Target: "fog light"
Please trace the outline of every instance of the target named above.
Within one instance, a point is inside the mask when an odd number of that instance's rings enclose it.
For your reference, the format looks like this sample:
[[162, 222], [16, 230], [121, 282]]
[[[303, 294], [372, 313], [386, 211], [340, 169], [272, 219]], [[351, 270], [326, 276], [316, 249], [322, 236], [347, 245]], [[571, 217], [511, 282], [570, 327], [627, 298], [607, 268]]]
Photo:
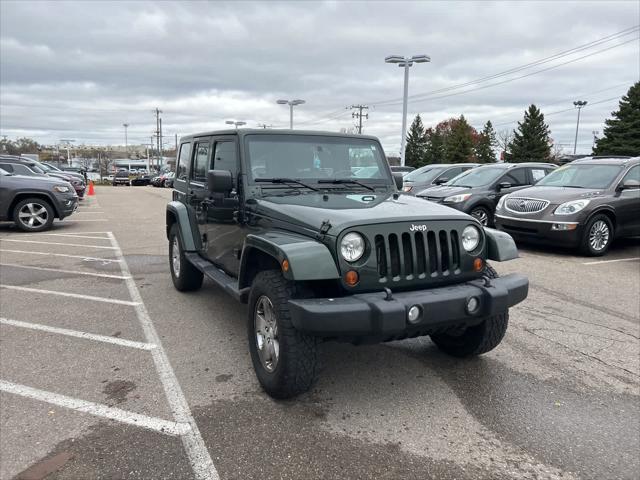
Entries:
[[478, 310], [480, 303], [479, 299], [476, 297], [471, 297], [467, 300], [466, 307], [467, 313], [472, 314], [474, 314]]
[[575, 230], [577, 226], [576, 224], [561, 224], [555, 223], [553, 224], [552, 225], [552, 230], [561, 231], [566, 231]]
[[407, 318], [410, 324], [411, 323], [417, 323], [421, 315], [421, 310], [419, 306], [415, 305], [411, 307], [410, 308], [407, 314]]

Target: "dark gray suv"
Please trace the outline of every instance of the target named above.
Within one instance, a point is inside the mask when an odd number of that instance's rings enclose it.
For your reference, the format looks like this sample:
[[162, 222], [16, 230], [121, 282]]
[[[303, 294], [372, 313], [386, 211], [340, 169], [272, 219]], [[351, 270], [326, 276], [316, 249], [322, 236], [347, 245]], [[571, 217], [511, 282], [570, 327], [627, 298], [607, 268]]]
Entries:
[[54, 218], [62, 219], [72, 214], [78, 206], [78, 197], [74, 189], [69, 183], [56, 178], [44, 176], [29, 176], [15, 175], [0, 168], [0, 221], [13, 221], [17, 227], [24, 231], [34, 232], [46, 230], [51, 227]]

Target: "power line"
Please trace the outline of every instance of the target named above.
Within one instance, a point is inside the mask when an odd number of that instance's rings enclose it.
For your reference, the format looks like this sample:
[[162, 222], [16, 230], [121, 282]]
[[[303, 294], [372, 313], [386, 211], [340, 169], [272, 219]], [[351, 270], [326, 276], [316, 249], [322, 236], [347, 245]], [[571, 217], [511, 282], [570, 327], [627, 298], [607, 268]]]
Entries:
[[[514, 73], [577, 53], [631, 34], [640, 30], [640, 26], [635, 26], [590, 42], [529, 63], [514, 67], [504, 71], [462, 83], [439, 89], [421, 93], [414, 94], [408, 97], [410, 99], [417, 99], [461, 88], [490, 80]], [[393, 99], [374, 102], [370, 102], [370, 104], [377, 105], [396, 104], [403, 99]], [[624, 42], [610, 48], [615, 48], [630, 42]], [[633, 41], [638, 38], [634, 38], [629, 41]], [[587, 57], [582, 57], [577, 60]], [[593, 52], [595, 54], [600, 52]], [[560, 64], [565, 65], [566, 63]]]

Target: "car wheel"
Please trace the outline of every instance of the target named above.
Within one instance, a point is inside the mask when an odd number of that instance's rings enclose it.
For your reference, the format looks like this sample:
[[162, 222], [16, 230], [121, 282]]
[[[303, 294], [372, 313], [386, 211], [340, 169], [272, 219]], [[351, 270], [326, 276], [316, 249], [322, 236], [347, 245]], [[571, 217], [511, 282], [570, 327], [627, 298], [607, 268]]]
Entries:
[[53, 209], [50, 203], [39, 198], [28, 198], [21, 201], [14, 207], [13, 214], [13, 218], [18, 228], [24, 231], [33, 232], [43, 231], [49, 229], [53, 222], [55, 214]]
[[258, 273], [253, 282], [249, 296], [248, 333], [249, 348], [254, 369], [261, 386], [270, 396], [280, 399], [290, 398], [309, 390], [316, 381], [318, 371], [317, 348], [317, 339], [299, 332], [293, 327], [288, 300], [299, 295], [294, 283], [285, 280], [279, 270], [269, 270]]
[[171, 228], [169, 236], [169, 261], [172, 280], [175, 288], [180, 291], [193, 291], [197, 290], [202, 286], [203, 280], [203, 273], [190, 263], [185, 256], [177, 224], [174, 224]]
[[[431, 335], [432, 340], [440, 350], [452, 356], [459, 357], [475, 356], [489, 352], [499, 345], [505, 335], [508, 325], [509, 314], [506, 310], [504, 313], [498, 314], [484, 319], [480, 324], [469, 327], [460, 332]], [[498, 278], [498, 274], [491, 266], [487, 265], [484, 272], [489, 278]]]
[[470, 215], [474, 217], [484, 226], [490, 226], [492, 223], [491, 214], [487, 208], [481, 206], [471, 209]]
[[598, 214], [589, 220], [586, 225], [583, 234], [581, 245], [581, 249], [582, 253], [588, 256], [600, 256], [605, 254], [608, 250], [613, 239], [614, 232], [611, 220], [605, 214]]

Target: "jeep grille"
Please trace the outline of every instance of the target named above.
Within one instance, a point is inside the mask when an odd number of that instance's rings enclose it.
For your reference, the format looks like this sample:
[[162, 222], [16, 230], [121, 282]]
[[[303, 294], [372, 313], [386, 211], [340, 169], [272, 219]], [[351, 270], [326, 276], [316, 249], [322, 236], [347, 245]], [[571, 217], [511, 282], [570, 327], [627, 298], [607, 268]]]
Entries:
[[456, 230], [437, 230], [439, 231], [393, 233], [386, 235], [379, 234], [375, 235], [374, 240], [378, 274], [380, 283], [455, 275], [460, 273], [460, 248], [459, 235]]

